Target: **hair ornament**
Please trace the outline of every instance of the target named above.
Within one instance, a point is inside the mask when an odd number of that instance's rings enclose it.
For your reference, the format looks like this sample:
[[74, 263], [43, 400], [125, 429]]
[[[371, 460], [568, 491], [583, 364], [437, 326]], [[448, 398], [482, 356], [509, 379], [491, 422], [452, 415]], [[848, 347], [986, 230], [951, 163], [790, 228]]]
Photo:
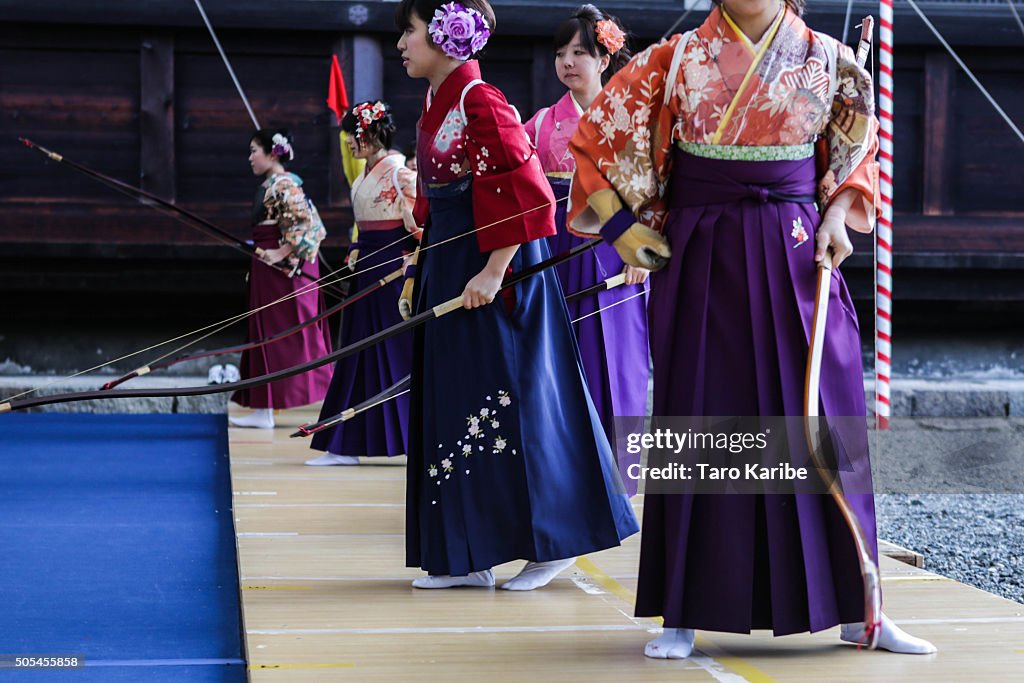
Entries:
[[484, 48], [492, 33], [483, 15], [477, 10], [468, 8], [457, 2], [448, 2], [436, 10], [428, 28], [432, 40], [449, 57], [464, 61]]
[[272, 146], [271, 153], [281, 159], [287, 158], [288, 162], [294, 159], [294, 154], [293, 149], [287, 138], [281, 133], [273, 134], [272, 141]]
[[605, 47], [609, 54], [614, 54], [620, 50], [625, 43], [625, 34], [613, 20], [601, 20], [596, 23], [596, 37], [598, 42]]

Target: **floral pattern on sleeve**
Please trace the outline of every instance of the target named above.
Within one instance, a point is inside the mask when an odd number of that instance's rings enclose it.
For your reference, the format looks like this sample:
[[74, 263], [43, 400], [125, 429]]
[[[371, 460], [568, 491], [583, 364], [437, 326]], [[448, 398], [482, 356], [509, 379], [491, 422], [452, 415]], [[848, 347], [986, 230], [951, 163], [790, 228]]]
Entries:
[[613, 77], [582, 118], [570, 145], [578, 166], [573, 184], [569, 220], [575, 231], [593, 233], [621, 207], [611, 207], [596, 217], [598, 225], [593, 225], [593, 216], [586, 227], [576, 220], [588, 209], [588, 198], [602, 190], [612, 189], [624, 205], [646, 224], [655, 229], [661, 229], [667, 210], [665, 195], [670, 167], [677, 100], [673, 98], [668, 106], [664, 105], [665, 82], [676, 46], [681, 37], [676, 35], [672, 40], [654, 45], [638, 55]]
[[320, 243], [326, 236], [326, 230], [315, 207], [301, 189], [301, 180], [292, 174], [286, 174], [272, 177], [264, 199], [268, 219], [276, 222], [281, 232], [281, 244], [289, 244], [295, 257], [311, 263], [315, 262]]

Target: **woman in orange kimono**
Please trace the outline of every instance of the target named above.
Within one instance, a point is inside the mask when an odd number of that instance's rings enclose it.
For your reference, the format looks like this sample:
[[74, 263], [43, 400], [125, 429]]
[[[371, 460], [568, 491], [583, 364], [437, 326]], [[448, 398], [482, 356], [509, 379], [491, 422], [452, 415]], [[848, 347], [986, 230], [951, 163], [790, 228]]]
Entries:
[[[853, 251], [846, 230], [872, 231], [878, 208], [877, 131], [870, 78], [844, 44], [809, 29], [800, 17], [804, 0], [722, 0], [699, 28], [650, 47], [615, 75], [584, 116], [570, 145], [577, 162], [568, 217], [571, 230], [611, 241], [627, 263], [660, 269], [651, 279], [649, 322], [654, 368], [654, 414], [662, 416], [803, 416], [804, 374], [818, 263], [830, 247], [838, 264]], [[665, 632], [644, 650], [652, 658], [683, 658], [692, 652], [694, 629], [739, 632], [771, 628], [776, 636], [843, 625], [841, 639], [856, 643], [864, 636], [863, 587], [853, 541], [834, 502], [825, 495], [797, 494], [647, 495], [645, 503], [636, 615], [664, 617]], [[847, 496], [877, 561], [875, 521], [870, 482], [859, 332], [853, 305], [842, 276], [833, 269], [823, 359], [822, 416], [861, 416], [850, 440], [853, 466], [868, 486]], [[934, 653], [933, 645], [904, 633], [883, 615], [879, 647], [901, 653]], [[816, 169], [815, 144], [820, 141], [821, 165]]]

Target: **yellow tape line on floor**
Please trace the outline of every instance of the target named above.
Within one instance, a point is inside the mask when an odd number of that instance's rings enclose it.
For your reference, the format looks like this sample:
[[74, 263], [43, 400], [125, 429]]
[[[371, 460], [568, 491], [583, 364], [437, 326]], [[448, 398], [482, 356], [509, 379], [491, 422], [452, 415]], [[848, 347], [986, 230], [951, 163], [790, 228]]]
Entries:
[[251, 670], [297, 669], [317, 669], [340, 668], [355, 668], [355, 663], [333, 662], [326, 663], [307, 663], [303, 664], [299, 663], [293, 664], [252, 664], [247, 667]]
[[[697, 636], [695, 646], [700, 650], [710, 655], [723, 666], [746, 679], [750, 683], [776, 683], [774, 678], [741, 659], [725, 655], [713, 656], [724, 651], [704, 636]], [[576, 566], [600, 586], [630, 605], [635, 604], [636, 598], [635, 594], [613, 578], [604, 573], [592, 561], [585, 557], [579, 557], [576, 561]], [[651, 620], [663, 625], [663, 619], [659, 617]], [[714, 654], [708, 651], [713, 650]]]

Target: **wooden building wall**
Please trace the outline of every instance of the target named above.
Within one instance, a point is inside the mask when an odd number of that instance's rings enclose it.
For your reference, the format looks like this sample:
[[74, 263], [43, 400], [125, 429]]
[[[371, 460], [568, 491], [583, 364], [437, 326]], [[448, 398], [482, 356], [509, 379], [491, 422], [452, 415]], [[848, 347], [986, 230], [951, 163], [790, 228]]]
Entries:
[[[167, 216], [114, 193], [16, 144], [15, 136], [25, 136], [88, 166], [166, 197], [243, 237], [248, 233], [247, 217], [256, 185], [247, 164], [249, 118], [191, 4], [165, 1], [75, 3], [63, 0], [26, 5], [0, 0], [0, 149], [0, 285], [3, 289], [121, 287], [115, 280], [98, 276], [111, 268], [162, 274], [137, 286], [237, 289], [236, 271], [245, 269], [243, 257]], [[1024, 299], [1016, 279], [1024, 268], [1024, 148], [913, 14], [897, 14], [896, 123], [896, 264], [924, 274], [902, 290], [903, 296], [947, 298], [994, 296]], [[274, 3], [207, 0], [207, 8], [261, 124], [287, 127], [296, 135], [297, 159], [291, 168], [305, 178], [307, 192], [319, 206], [329, 228], [328, 255], [338, 259], [351, 218], [332, 121], [324, 102], [331, 54], [340, 55], [352, 93], [352, 37], [358, 34], [378, 38], [384, 55], [382, 91], [397, 111], [398, 147], [410, 143], [424, 85], [407, 79], [394, 50], [393, 3], [285, 1]], [[525, 117], [561, 94], [551, 66], [549, 31], [576, 3], [498, 3], [499, 30], [483, 64], [485, 77], [500, 86]], [[1024, 122], [1024, 37], [993, 3], [931, 3], [924, 5], [1014, 121]], [[623, 17], [643, 45], [678, 17], [678, 2], [604, 3]], [[810, 25], [837, 34], [846, 2], [811, 2]], [[862, 238], [851, 268], [859, 297], [870, 295], [862, 283], [870, 258]], [[985, 271], [993, 281], [983, 287], [960, 287], [945, 275], [950, 268], [969, 274]], [[857, 2], [858, 16], [877, 5]], [[696, 11], [684, 27], [696, 24], [704, 12]], [[60, 266], [41, 272], [40, 260]]]

